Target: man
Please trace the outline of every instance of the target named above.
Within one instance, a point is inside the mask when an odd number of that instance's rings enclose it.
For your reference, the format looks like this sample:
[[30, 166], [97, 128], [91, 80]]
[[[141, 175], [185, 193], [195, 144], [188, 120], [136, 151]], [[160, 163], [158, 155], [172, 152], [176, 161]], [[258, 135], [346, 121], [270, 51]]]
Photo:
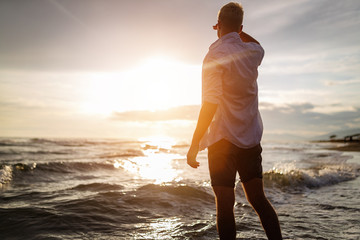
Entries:
[[208, 147], [208, 156], [210, 177], [216, 200], [217, 218], [217, 229], [221, 239], [235, 239], [236, 235], [234, 212], [235, 195], [234, 190], [236, 173], [239, 172], [241, 182], [247, 199], [259, 217], [268, 239], [282, 239], [278, 218], [275, 211], [265, 196], [263, 189], [260, 140], [262, 135], [263, 128], [258, 106], [257, 69], [261, 62], [264, 55], [264, 50], [256, 40], [242, 31], [243, 10], [240, 4], [231, 2], [222, 7], [218, 15], [218, 23], [213, 27], [217, 32], [219, 39], [211, 45], [203, 63], [202, 78], [202, 105], [190, 148], [187, 155], [187, 164], [196, 169], [200, 164], [195, 160], [199, 150]]

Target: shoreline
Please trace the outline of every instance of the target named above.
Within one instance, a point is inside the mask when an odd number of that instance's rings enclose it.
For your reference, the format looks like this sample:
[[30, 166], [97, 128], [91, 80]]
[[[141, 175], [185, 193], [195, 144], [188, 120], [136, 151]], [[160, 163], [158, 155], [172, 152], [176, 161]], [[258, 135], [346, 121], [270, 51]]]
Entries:
[[[331, 147], [329, 148], [325, 148], [329, 150], [334, 150], [348, 152], [360, 152], [360, 143], [358, 142], [350, 142], [352, 143], [346, 142], [348, 143], [344, 143], [344, 145]], [[329, 143], [331, 143], [330, 140]]]
[[[360, 141], [356, 140], [351, 142], [349, 141], [340, 140], [336, 139], [337, 140], [320, 140], [312, 141], [310, 142], [317, 143], [325, 143], [334, 144], [334, 146], [329, 147], [325, 147], [325, 149], [330, 150], [334, 150], [348, 152], [360, 152]], [[336, 147], [335, 144], [338, 144]]]

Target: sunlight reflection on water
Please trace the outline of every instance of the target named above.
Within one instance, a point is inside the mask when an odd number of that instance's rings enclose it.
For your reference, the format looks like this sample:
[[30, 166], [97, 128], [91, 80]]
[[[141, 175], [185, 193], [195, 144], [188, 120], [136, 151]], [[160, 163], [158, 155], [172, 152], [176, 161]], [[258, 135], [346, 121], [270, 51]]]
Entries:
[[144, 156], [135, 157], [130, 159], [125, 160], [121, 159], [115, 160], [114, 167], [119, 168], [120, 167], [133, 174], [134, 174], [134, 178], [138, 178], [142, 179], [153, 180], [155, 184], [160, 184], [166, 182], [176, 181], [177, 182], [183, 179], [179, 176], [184, 172], [179, 169], [178, 163], [176, 160], [184, 158], [180, 154], [169, 153], [171, 147], [176, 143], [172, 139], [156, 138], [150, 140], [143, 144], [142, 148], [144, 149]]
[[[181, 225], [182, 227], [181, 219], [177, 217], [173, 217], [169, 218], [163, 218], [157, 219], [153, 221], [150, 223], [140, 224], [136, 224], [139, 229], [136, 233], [134, 237], [134, 239], [169, 239], [169, 234], [171, 231], [173, 235], [177, 235], [178, 232], [176, 231]], [[181, 232], [178, 234], [181, 235]]]

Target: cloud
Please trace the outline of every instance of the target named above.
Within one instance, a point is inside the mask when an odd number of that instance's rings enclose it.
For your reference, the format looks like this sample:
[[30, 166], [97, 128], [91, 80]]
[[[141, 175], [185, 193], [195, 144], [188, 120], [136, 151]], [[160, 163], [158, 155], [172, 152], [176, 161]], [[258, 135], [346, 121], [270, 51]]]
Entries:
[[[357, 46], [360, 35], [357, 29], [360, 22], [360, 18], [358, 12], [360, 8], [359, 2], [355, 0], [349, 0], [345, 2], [341, 2], [334, 0], [320, 0], [318, 1], [291, 1], [292, 4], [279, 5], [279, 7], [271, 8], [272, 10], [263, 16], [268, 18], [265, 24], [269, 23], [265, 31], [271, 30], [271, 35], [270, 33], [266, 36], [268, 40], [274, 40], [268, 42], [279, 51], [286, 52], [289, 50], [300, 53], [306, 50], [309, 52], [318, 52], [323, 50], [332, 48], [339, 49], [349, 47]], [[259, 9], [254, 9], [254, 14], [262, 11], [262, 6], [258, 4]], [[285, 22], [286, 24], [282, 23], [279, 28], [277, 24], [272, 24], [272, 22]]]
[[[260, 106], [263, 120], [266, 131], [273, 132], [290, 133], [302, 136], [313, 136], [337, 130], [342, 130], [356, 127], [360, 127], [358, 119], [360, 115], [360, 108], [340, 105], [322, 105], [317, 106], [310, 103], [296, 104], [289, 104], [281, 106], [277, 106], [269, 103]], [[334, 108], [339, 111], [323, 113], [323, 108]]]
[[[337, 81], [347, 78], [358, 78], [360, 71], [360, 61], [359, 57], [360, 51], [360, 33], [357, 28], [360, 23], [360, 16], [358, 13], [360, 9], [360, 2], [350, 0], [345, 2], [320, 0], [318, 1], [290, 1], [294, 4], [281, 4], [276, 2], [275, 7], [271, 7], [265, 11], [263, 18], [257, 17], [258, 21], [266, 19], [266, 28], [262, 27], [259, 32], [261, 34], [262, 30], [267, 31], [261, 37], [260, 41], [265, 49], [266, 54], [263, 62], [261, 70], [266, 78], [276, 76], [280, 81], [285, 82], [290, 76], [292, 79], [297, 75], [308, 76], [317, 74], [311, 81], [315, 83], [324, 78], [328, 78], [327, 81]], [[261, 5], [258, 10], [254, 9], [255, 13], [263, 11]], [[282, 23], [280, 24], [272, 24], [273, 21]], [[265, 25], [259, 24], [258, 28]], [[255, 6], [256, 1], [252, 2]], [[310, 84], [305, 84], [310, 87]]]
[[360, 74], [360, 60], [358, 56], [360, 52], [360, 48], [356, 49], [350, 49], [343, 51], [328, 50], [320, 52], [307, 52], [307, 49], [302, 53], [295, 53], [293, 52], [273, 54], [265, 58], [265, 62], [261, 68], [264, 74], [289, 74], [294, 75], [298, 74], [321, 73], [330, 75], [331, 74], [344, 74], [342, 75], [356, 74]]
[[[265, 102], [260, 104], [260, 110], [263, 120], [265, 128], [265, 134], [291, 134], [304, 137], [310, 137], [337, 130], [342, 130], [351, 128], [360, 127], [359, 117], [360, 115], [360, 108], [344, 106], [340, 104], [336, 105], [322, 106], [317, 106], [310, 103], [295, 104], [277, 105]], [[196, 121], [199, 113], [200, 106], [193, 105], [191, 106], [185, 106], [159, 111], [152, 112], [146, 111], [134, 111], [121, 113], [117, 112], [112, 115], [111, 119], [120, 121], [129, 122], [134, 121], [138, 122], [180, 120], [189, 120]], [[325, 113], [321, 112], [322, 108], [336, 108], [338, 112]]]
[[[60, 70], [80, 71], [87, 70], [97, 71], [125, 69], [135, 64], [144, 57], [165, 53], [173, 57], [184, 59], [192, 63], [200, 63], [211, 41], [215, 41], [216, 35], [211, 28], [217, 13], [218, 6], [207, 1], [149, 1], [145, 0], [127, 1], [97, 1], [91, 0], [81, 1], [45, 1], [35, 0], [20, 3], [16, 1], [0, 1], [0, 10], [0, 69], [30, 69], [55, 71]], [[202, 8], [203, 4], [214, 9]], [[188, 11], [194, 9], [197, 11]]]
[[349, 85], [358, 84], [360, 83], [360, 79], [349, 79], [351, 80], [335, 81], [324, 81], [325, 85], [329, 86], [344, 85]]
[[172, 108], [167, 110], [149, 111], [136, 111], [118, 112], [114, 112], [110, 118], [114, 120], [127, 121], [135, 121], [139, 122], [148, 121], [158, 121], [181, 120], [196, 120], [199, 114], [200, 106], [196, 105], [191, 105], [189, 106], [183, 106]]
[[[216, 20], [217, 11], [227, 1], [210, 1], [206, 0], [192, 1], [173, 0], [151, 1], [144, 0], [126, 1], [96, 1], [92, 0], [82, 1], [45, 1], [36, 0], [27, 2], [9, 1], [0, 1], [0, 64], [1, 68], [67, 70], [112, 70], [131, 66], [141, 58], [162, 52], [192, 63], [200, 63], [211, 42], [216, 41], [216, 33], [210, 29]], [[359, 13], [360, 5], [358, 1], [350, 0], [345, 2], [330, 0], [326, 1], [322, 0], [316, 1], [303, 0], [291, 1], [275, 0], [268, 4], [258, 0], [244, 1], [245, 15], [245, 30], [259, 39], [265, 48], [267, 55], [271, 55], [291, 52], [294, 55], [324, 52], [333, 49], [342, 53], [344, 49], [359, 49], [360, 34], [357, 30], [360, 20]]]
[[262, 1], [254, 1], [244, 2], [244, 6], [245, 16], [244, 25], [246, 29], [253, 29], [258, 30], [257, 34], [261, 37], [269, 35], [276, 35], [284, 29], [297, 23], [296, 22], [296, 17], [303, 15], [310, 11], [313, 5], [306, 3], [310, 0], [285, 1], [281, 0], [273, 0], [270, 4], [266, 4]]

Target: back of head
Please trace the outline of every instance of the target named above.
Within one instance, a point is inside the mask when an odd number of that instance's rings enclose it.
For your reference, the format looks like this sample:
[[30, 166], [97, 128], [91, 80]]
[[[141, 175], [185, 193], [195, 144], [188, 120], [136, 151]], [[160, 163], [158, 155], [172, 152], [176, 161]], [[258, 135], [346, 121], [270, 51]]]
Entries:
[[242, 7], [239, 3], [231, 2], [222, 7], [219, 12], [218, 15], [218, 21], [222, 22], [223, 26], [232, 31], [239, 32], [242, 25], [244, 12]]

